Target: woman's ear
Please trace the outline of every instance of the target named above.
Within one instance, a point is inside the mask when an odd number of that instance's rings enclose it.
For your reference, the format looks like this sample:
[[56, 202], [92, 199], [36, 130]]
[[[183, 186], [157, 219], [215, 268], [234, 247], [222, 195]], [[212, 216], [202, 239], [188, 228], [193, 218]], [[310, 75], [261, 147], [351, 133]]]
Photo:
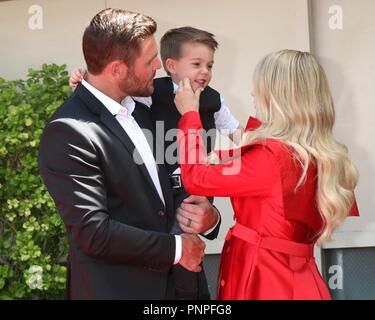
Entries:
[[171, 58], [167, 58], [165, 62], [165, 64], [166, 68], [169, 73], [169, 74], [174, 75], [176, 74], [176, 60], [175, 60]]

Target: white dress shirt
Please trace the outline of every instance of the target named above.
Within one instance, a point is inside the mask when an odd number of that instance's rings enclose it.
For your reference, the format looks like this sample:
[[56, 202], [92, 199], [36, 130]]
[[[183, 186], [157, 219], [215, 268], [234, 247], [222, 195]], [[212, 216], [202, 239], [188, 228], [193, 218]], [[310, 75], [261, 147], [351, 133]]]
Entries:
[[[165, 202], [160, 183], [158, 175], [158, 169], [152, 151], [142, 130], [131, 114], [135, 108], [135, 101], [130, 97], [126, 97], [120, 104], [97, 89], [84, 80], [82, 80], [82, 85], [86, 87], [115, 117], [130, 138], [142, 159], [158, 193], [161, 200], [165, 205]], [[181, 258], [182, 252], [182, 241], [181, 236], [175, 235], [176, 241], [176, 250], [174, 264], [178, 263]]]

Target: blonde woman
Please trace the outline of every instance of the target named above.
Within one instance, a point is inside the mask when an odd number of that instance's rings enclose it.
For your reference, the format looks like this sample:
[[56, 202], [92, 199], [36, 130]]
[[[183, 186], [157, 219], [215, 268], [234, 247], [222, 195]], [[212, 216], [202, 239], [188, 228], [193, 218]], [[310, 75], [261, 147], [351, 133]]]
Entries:
[[[314, 244], [329, 240], [333, 231], [349, 214], [358, 215], [353, 193], [358, 177], [357, 172], [348, 156], [347, 148], [335, 139], [332, 132], [335, 114], [331, 95], [323, 69], [311, 54], [292, 50], [285, 50], [266, 56], [257, 66], [254, 76], [254, 94], [259, 126], [255, 129], [244, 133], [243, 146], [228, 159], [221, 158], [221, 164], [208, 166], [207, 155], [199, 131], [202, 127], [198, 111], [200, 90], [192, 91], [188, 79], [181, 83], [175, 102], [182, 117], [179, 123], [180, 134], [179, 142], [182, 177], [187, 193], [210, 196], [230, 196], [235, 213], [236, 224], [229, 230], [222, 253], [218, 284], [218, 299], [330, 299], [329, 291], [318, 270], [313, 255]], [[186, 217], [187, 224], [191, 217]]]

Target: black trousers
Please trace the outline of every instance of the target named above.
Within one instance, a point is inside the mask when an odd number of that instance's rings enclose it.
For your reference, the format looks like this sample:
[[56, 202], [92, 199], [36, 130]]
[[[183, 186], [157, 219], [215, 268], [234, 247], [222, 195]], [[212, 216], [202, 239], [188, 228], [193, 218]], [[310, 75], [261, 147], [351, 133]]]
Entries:
[[[189, 271], [179, 264], [176, 264], [172, 269], [172, 277], [174, 285], [175, 291], [175, 299], [180, 300], [210, 300], [210, 295], [208, 287], [207, 279], [204, 270], [203, 265], [201, 263], [202, 271], [197, 273]], [[175, 191], [174, 198], [175, 208], [178, 208], [181, 204], [183, 200], [189, 196], [182, 187], [179, 191]], [[183, 233], [182, 229], [180, 228], [177, 219], [172, 228], [172, 234], [179, 234]]]

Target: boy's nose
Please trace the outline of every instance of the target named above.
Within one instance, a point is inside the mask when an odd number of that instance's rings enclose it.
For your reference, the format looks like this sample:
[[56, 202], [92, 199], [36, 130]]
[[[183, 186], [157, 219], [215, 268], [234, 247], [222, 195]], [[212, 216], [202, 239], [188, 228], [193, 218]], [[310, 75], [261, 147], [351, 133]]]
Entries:
[[210, 70], [206, 67], [203, 67], [201, 70], [202, 73], [207, 74], [209, 71]]

